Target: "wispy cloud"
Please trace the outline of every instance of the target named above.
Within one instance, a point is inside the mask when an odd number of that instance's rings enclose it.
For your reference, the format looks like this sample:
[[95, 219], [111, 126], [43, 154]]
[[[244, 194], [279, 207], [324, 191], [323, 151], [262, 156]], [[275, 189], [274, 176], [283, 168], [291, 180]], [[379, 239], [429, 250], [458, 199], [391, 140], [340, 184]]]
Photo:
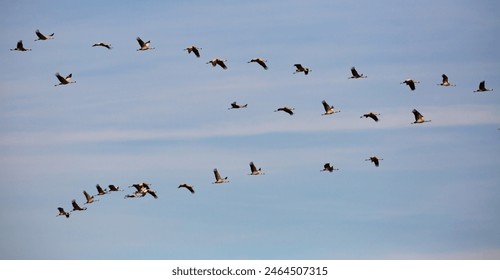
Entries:
[[[414, 121], [410, 108], [388, 108], [386, 113], [382, 108], [380, 120], [377, 124], [370, 119], [359, 118], [364, 113], [354, 112], [341, 112], [335, 115], [327, 116], [320, 116], [320, 112], [308, 112], [304, 115], [297, 114], [293, 116], [275, 115], [271, 112], [265, 116], [261, 116], [250, 119], [231, 120], [208, 124], [201, 123], [190, 128], [158, 129], [104, 129], [100, 128], [93, 130], [73, 130], [44, 132], [39, 131], [29, 132], [8, 132], [0, 135], [0, 145], [6, 146], [25, 145], [35, 146], [40, 145], [68, 143], [127, 141], [158, 141], [198, 139], [217, 137], [235, 137], [253, 135], [259, 135], [271, 133], [299, 133], [337, 131], [353, 131], [383, 129], [387, 130], [412, 127], [410, 123]], [[500, 125], [500, 116], [493, 105], [455, 105], [444, 108], [438, 107], [426, 107], [422, 112], [431, 123], [421, 124], [420, 126], [438, 127], [484, 125]], [[463, 114], [467, 111], [471, 111], [475, 114]]]

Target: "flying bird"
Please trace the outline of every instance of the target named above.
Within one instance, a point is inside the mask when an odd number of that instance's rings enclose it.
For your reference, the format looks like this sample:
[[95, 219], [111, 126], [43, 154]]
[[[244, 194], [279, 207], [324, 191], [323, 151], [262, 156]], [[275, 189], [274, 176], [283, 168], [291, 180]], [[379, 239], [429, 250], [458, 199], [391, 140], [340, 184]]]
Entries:
[[373, 162], [376, 167], [379, 167], [379, 161], [384, 159], [380, 158], [379, 158], [375, 156], [371, 156], [370, 158], [366, 159], [365, 160], [365, 161], [369, 161]]
[[99, 201], [100, 200], [96, 200], [94, 197], [94, 196], [89, 195], [86, 191], [83, 191], [83, 193], [86, 199], [86, 202], [83, 204], [88, 204]]
[[86, 207], [82, 207], [78, 205], [75, 199], [73, 199], [72, 202], [73, 210], [71, 210], [71, 212], [76, 211], [83, 211], [88, 209]]
[[35, 39], [34, 41], [43, 40], [54, 39], [54, 33], [53, 33], [49, 35], [48, 36], [43, 34], [37, 29], [36, 32], [35, 32], [38, 38], [39, 39]]
[[135, 193], [133, 195], [128, 197], [143, 197], [148, 194], [152, 195], [156, 200], [158, 198], [156, 192], [150, 188], [150, 184], [144, 182], [140, 182], [142, 183], [134, 184], [128, 187], [135, 187], [136, 189]]
[[199, 50], [203, 49], [198, 47], [197, 47], [193, 45], [191, 46], [186, 48], [183, 50], [187, 50], [189, 54], [190, 53], [192, 52], [196, 55], [195, 56], [199, 58], [200, 57], [200, 53]]
[[248, 175], [263, 175], [266, 174], [262, 172], [261, 168], [259, 168], [257, 169], [255, 165], [252, 160], [252, 162], [249, 163], [251, 171], [252, 172]]
[[381, 114], [371, 112], [363, 114], [360, 118], [366, 117], [364, 118], [370, 118], [374, 120], [376, 122], [380, 121], [379, 120], [377, 116], [378, 116]]
[[136, 188], [136, 192], [141, 192], [142, 189], [147, 189], [149, 188], [149, 184], [144, 182], [139, 183], [135, 184], [134, 183], [131, 187], [130, 185], [129, 188], [133, 188], [132, 187]]
[[319, 171], [325, 172], [323, 171], [333, 172], [335, 170], [339, 170], [338, 168], [334, 168], [333, 165], [332, 165], [329, 163], [325, 163], [324, 166], [325, 167], [321, 170]]
[[457, 86], [454, 84], [450, 84], [448, 78], [446, 74], [442, 74], [442, 83], [441, 83], [437, 85], [444, 86]]
[[425, 120], [423, 115], [420, 113], [415, 109], [413, 109], [412, 112], [413, 113], [415, 118], [415, 122], [411, 123], [414, 124], [418, 124], [426, 122], [431, 122], [431, 120]]
[[228, 61], [226, 60], [221, 59], [217, 58], [215, 58], [211, 60], [206, 63], [206, 64], [210, 64], [214, 67], [216, 67], [218, 65], [224, 69], [225, 71], [227, 68], [227, 67], [225, 63], [224, 62]]
[[279, 108], [273, 111], [275, 112], [282, 111], [288, 113], [289, 115], [293, 115], [294, 114], [293, 110], [295, 110], [295, 108], [285, 107], [287, 106]]
[[98, 192], [97, 196], [98, 195], [104, 195], [109, 193], [110, 192], [106, 189], [104, 189], [98, 184], [97, 183], [96, 188]]
[[304, 67], [300, 64], [294, 64], [294, 65], [296, 68], [295, 72], [292, 74], [296, 74], [297, 73], [302, 72], [306, 75], [308, 75], [309, 72], [312, 71], [311, 69]]
[[366, 78], [368, 77], [362, 74], [359, 74], [355, 68], [356, 67], [352, 67], [351, 70], [352, 76], [348, 78], [351, 79]]
[[120, 188], [116, 186], [111, 184], [111, 185], [108, 186], [110, 192], [113, 191], [122, 191], [124, 190], [120, 190]]
[[247, 62], [250, 63], [255, 62], [262, 66], [266, 71], [268, 68], [265, 62], [266, 62], [268, 61], [261, 58], [254, 58]]
[[228, 180], [228, 177], [222, 178], [219, 173], [216, 167], [214, 170], [213, 168], [213, 170], [215, 177], [215, 181], [211, 183], [213, 184], [217, 184], [230, 182]]
[[234, 102], [230, 104], [231, 106], [232, 107], [228, 108], [228, 110], [235, 109], [247, 108], [247, 105], [249, 104], [245, 104], [241, 105], [237, 104], [236, 100], [235, 102]]
[[92, 45], [92, 47], [94, 47], [99, 46], [104, 47], [110, 50], [111, 48], [112, 50], [112, 48], [111, 44], [102, 42], [99, 42]]
[[485, 82], [484, 80], [480, 82], [479, 85], [478, 90], [473, 91], [475, 92], [478, 92], [493, 91], [493, 89], [487, 89], [485, 86]]
[[60, 83], [53, 86], [55, 86], [66, 85], [72, 83], [76, 83], [76, 81], [72, 81], [72, 73], [65, 77], [62, 76], [58, 73], [55, 74]]
[[421, 82], [410, 79], [406, 79], [406, 80], [400, 83], [401, 84], [405, 84], [409, 86], [412, 91], [414, 91], [416, 89], [415, 85], [416, 83], [420, 83]]
[[189, 185], [185, 183], [181, 184], [177, 187], [180, 188], [184, 188], [188, 189], [193, 195], [195, 192], [193, 186]]
[[66, 216], [64, 217], [69, 218], [70, 214], [70, 213], [65, 211], [62, 207], [58, 207], [59, 214], [55, 217], [60, 216]]
[[30, 51], [33, 49], [25, 48], [24, 48], [22, 40], [19, 40], [17, 44], [15, 49], [9, 49], [12, 51]]
[[335, 112], [334, 106], [330, 106], [324, 99], [322, 102], [325, 112], [325, 113], [321, 114], [323, 115], [328, 115], [340, 112], [340, 110], [336, 111]]
[[138, 194], [136, 193], [131, 193], [133, 194], [128, 194], [124, 196], [125, 199], [129, 198], [133, 198], [142, 197], [144, 196], [138, 196]]
[[150, 46], [150, 41], [145, 42], [139, 37], [136, 38], [136, 39], [138, 42], [140, 46], [140, 48], [136, 50], [139, 51], [151, 50], [154, 49], [154, 48]]

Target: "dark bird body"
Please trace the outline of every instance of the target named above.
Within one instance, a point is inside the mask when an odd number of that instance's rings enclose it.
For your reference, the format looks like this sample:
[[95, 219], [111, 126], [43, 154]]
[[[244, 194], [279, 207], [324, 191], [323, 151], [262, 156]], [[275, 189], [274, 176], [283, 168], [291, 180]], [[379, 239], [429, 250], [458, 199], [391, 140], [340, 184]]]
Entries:
[[325, 163], [324, 166], [325, 167], [321, 170], [320, 171], [324, 172], [322, 171], [333, 172], [335, 170], [339, 170], [339, 169], [332, 167], [334, 166], [329, 163]]
[[410, 79], [408, 79], [402, 82], [401, 83], [401, 84], [405, 84], [408, 85], [411, 90], [414, 91], [416, 88], [415, 84], [421, 82]]
[[218, 59], [220, 58], [215, 58], [211, 60], [206, 63], [206, 64], [210, 64], [214, 67], [216, 67], [218, 65], [225, 70], [227, 69], [226, 63], [224, 62], [228, 60]]
[[227, 177], [222, 178], [219, 173], [217, 168], [213, 169], [213, 170], [215, 178], [215, 181], [211, 184], [216, 184], [225, 183], [229, 182]]
[[257, 168], [253, 162], [250, 162], [249, 165], [250, 165], [251, 173], [248, 175], [264, 175], [264, 174], [261, 169], [262, 168]]
[[114, 185], [113, 186], [112, 184], [108, 186], [110, 192], [115, 191], [124, 191], [122, 190], [118, 187]]
[[67, 75], [69, 76], [64, 77], [58, 73], [55, 74], [60, 83], [53, 86], [55, 86], [66, 85], [72, 83], [76, 83], [76, 81], [72, 81], [72, 74]]
[[25, 48], [23, 45], [23, 44], [22, 40], [19, 40], [17, 44], [15, 49], [9, 49], [12, 51], [31, 51], [32, 49]]
[[449, 80], [446, 74], [442, 74], [442, 82], [439, 84], [437, 85], [444, 86], [456, 86], [455, 84], [451, 84], [450, 85]]
[[491, 91], [494, 89], [487, 89], [485, 86], [485, 82], [484, 80], [480, 82], [477, 90], [473, 91], [476, 92], [482, 92]]
[[49, 35], [48, 36], [43, 34], [37, 29], [36, 32], [35, 32], [38, 38], [33, 41], [45, 40], [54, 39], [54, 33], [53, 33]]
[[232, 107], [228, 108], [229, 110], [232, 109], [236, 109], [247, 108], [247, 105], [249, 104], [245, 104], [241, 105], [237, 104], [237, 102], [234, 102], [230, 104], [231, 106]]
[[70, 214], [70, 213], [65, 211], [62, 207], [58, 207], [59, 214], [56, 216], [66, 216], [64, 217], [69, 218]]
[[154, 49], [154, 48], [150, 46], [150, 41], [145, 42], [139, 37], [136, 38], [136, 39], [140, 46], [140, 48], [136, 50], [139, 51], [151, 50]]
[[289, 115], [293, 115], [294, 114], [293, 110], [295, 110], [295, 108], [285, 107], [287, 106], [283, 107], [282, 107], [275, 110], [274, 112], [282, 111], [288, 113]]
[[379, 120], [377, 116], [381, 114], [372, 113], [374, 112], [368, 112], [370, 113], [363, 114], [360, 118], [366, 117], [364, 118], [370, 118], [374, 120], [376, 122], [380, 121]]
[[71, 210], [71, 212], [76, 211], [84, 211], [88, 209], [86, 207], [82, 207], [77, 204], [76, 200], [73, 199], [72, 202], [73, 210]]
[[180, 188], [184, 188], [188, 189], [193, 195], [195, 192], [193, 186], [189, 185], [185, 183], [181, 184], [177, 187]]
[[426, 122], [430, 122], [432, 120], [425, 120], [423, 115], [415, 109], [413, 109], [412, 112], [414, 114], [415, 120], [412, 124], [418, 124]]
[[188, 51], [188, 53], [192, 53], [191, 52], [195, 54], [195, 56], [199, 58], [200, 56], [200, 52], [198, 51], [202, 49], [203, 48], [199, 48], [193, 45], [192, 46], [185, 48], [187, 49], [184, 49]]
[[98, 192], [97, 196], [98, 195], [104, 195], [109, 193], [110, 192], [106, 189], [104, 189], [98, 184], [97, 183], [96, 188]]
[[296, 71], [292, 74], [294, 74], [302, 72], [306, 75], [309, 75], [307, 74], [311, 71], [313, 71], [308, 68], [304, 67], [300, 64], [294, 64], [295, 68], [296, 66]]
[[362, 74], [359, 74], [355, 68], [356, 67], [352, 67], [351, 70], [351, 72], [352, 76], [348, 78], [351, 79], [366, 78], [368, 77]]
[[83, 193], [86, 199], [86, 202], [83, 204], [88, 204], [99, 201], [100, 200], [96, 200], [94, 197], [94, 196], [89, 195], [86, 191], [83, 191]]
[[322, 102], [323, 108], [324, 106], [325, 113], [321, 114], [324, 115], [328, 115], [340, 112], [340, 109], [339, 111], [335, 111], [334, 106], [330, 106], [324, 99]]
[[364, 160], [366, 161], [370, 161], [377, 167], [379, 167], [379, 161], [384, 159], [380, 158], [379, 158], [375, 156], [371, 156], [370, 158]]
[[268, 61], [261, 58], [254, 58], [252, 59], [251, 60], [247, 62], [250, 63], [254, 62], [258, 63], [261, 66], [266, 70], [268, 69], [268, 65], [267, 67], [266, 62]]
[[111, 48], [112, 50], [112, 48], [111, 44], [102, 42], [99, 42], [92, 45], [92, 47], [94, 47], [98, 46], [106, 48], [110, 50]]

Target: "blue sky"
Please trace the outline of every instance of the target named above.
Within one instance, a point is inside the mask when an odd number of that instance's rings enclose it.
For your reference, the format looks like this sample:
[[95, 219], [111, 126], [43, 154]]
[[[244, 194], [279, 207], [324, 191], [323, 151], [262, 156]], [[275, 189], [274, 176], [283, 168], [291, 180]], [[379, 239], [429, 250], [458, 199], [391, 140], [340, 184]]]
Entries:
[[[500, 259], [500, 129], [500, 104], [498, 76], [500, 72], [498, 1], [265, 1], [144, 1], [125, 4], [121, 1], [83, 1], [75, 3], [19, 1], [0, 3], [1, 56], [0, 85], [0, 186], [5, 194], [0, 197], [0, 259]], [[59, 205], [70, 211], [72, 198], [83, 204], [83, 190], [96, 194], [95, 184], [125, 187], [125, 192], [108, 194], [82, 212], [73, 213], [69, 219], [56, 216]], [[142, 181], [150, 182], [160, 198], [122, 199], [129, 186]], [[71, 73], [76, 83], [54, 88], [56, 71], [64, 75]], [[137, 53], [136, 37], [151, 41], [154, 50]], [[213, 167], [229, 178], [229, 184], [213, 185]], [[215, 68], [205, 63], [216, 56], [227, 60], [228, 69]], [[432, 122], [412, 126], [414, 107]], [[55, 40], [34, 42], [36, 28], [47, 34], [55, 33]], [[323, 117], [322, 99], [342, 112]], [[295, 62], [313, 69], [309, 75], [293, 75]], [[267, 173], [263, 176], [248, 176], [250, 160]], [[255, 57], [267, 58], [269, 70], [246, 62]], [[414, 93], [399, 83], [408, 78], [420, 81]], [[201, 47], [201, 59], [182, 50], [192, 44]], [[368, 111], [380, 112], [380, 123], [359, 117]], [[437, 87], [444, 72], [457, 87]], [[483, 79], [494, 92], [472, 93]], [[30, 52], [9, 52], [21, 38]], [[341, 169], [332, 173], [318, 172], [327, 161]], [[364, 160], [373, 154], [384, 159], [378, 168]], [[352, 65], [368, 79], [348, 79]], [[99, 40], [113, 44], [113, 50], [90, 47]], [[233, 101], [249, 105], [245, 110], [226, 110]], [[294, 116], [273, 110], [283, 106], [296, 107]], [[196, 195], [176, 187], [183, 182], [195, 186]]]

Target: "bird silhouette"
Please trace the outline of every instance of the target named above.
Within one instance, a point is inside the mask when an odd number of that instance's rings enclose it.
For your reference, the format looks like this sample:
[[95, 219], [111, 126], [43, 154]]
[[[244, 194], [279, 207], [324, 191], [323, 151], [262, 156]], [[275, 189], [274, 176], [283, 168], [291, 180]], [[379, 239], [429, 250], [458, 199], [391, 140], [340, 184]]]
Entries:
[[356, 67], [352, 67], [351, 70], [351, 72], [352, 76], [348, 78], [351, 79], [366, 78], [368, 77], [362, 74], [359, 74], [355, 68]]
[[266, 62], [268, 61], [262, 58], [254, 58], [247, 62], [250, 63], [255, 62], [259, 64], [261, 66], [266, 70], [268, 69], [268, 65], [267, 67]]
[[294, 74], [299, 73], [301, 72], [305, 74], [305, 75], [309, 75], [307, 74], [312, 71], [312, 70], [306, 67], [304, 67], [300, 64], [294, 64], [294, 65], [296, 68], [295, 72], [292, 73]]
[[188, 189], [193, 195], [195, 192], [193, 186], [189, 185], [185, 183], [181, 184], [177, 187], [180, 188], [184, 188]]
[[16, 46], [16, 48], [12, 49], [9, 50], [14, 51], [30, 51], [33, 49], [25, 48], [23, 45], [23, 44], [22, 40], [19, 40]]
[[411, 90], [414, 91], [416, 88], [415, 84], [421, 82], [410, 79], [406, 79], [406, 80], [400, 83], [400, 84], [404, 84], [408, 85]]

